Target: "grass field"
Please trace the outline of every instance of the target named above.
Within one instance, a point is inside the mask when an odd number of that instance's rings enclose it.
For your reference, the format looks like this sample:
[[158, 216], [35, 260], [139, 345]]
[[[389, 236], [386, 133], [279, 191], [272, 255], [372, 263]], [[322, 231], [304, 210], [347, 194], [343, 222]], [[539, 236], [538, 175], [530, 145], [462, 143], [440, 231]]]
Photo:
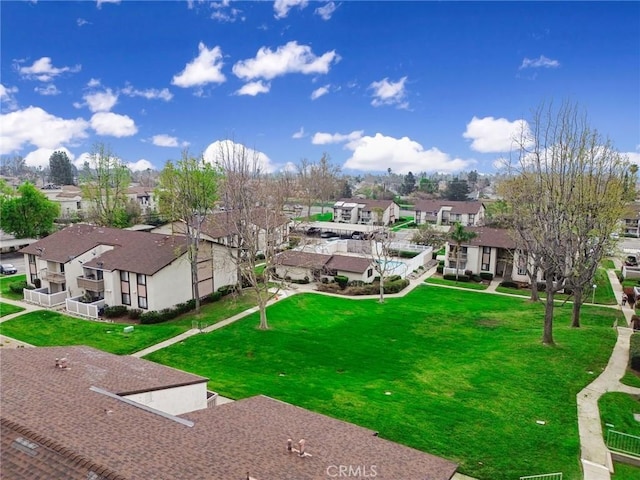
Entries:
[[481, 283], [469, 282], [456, 282], [451, 280], [447, 280], [440, 277], [433, 276], [426, 279], [424, 283], [435, 285], [453, 286], [466, 289], [473, 290], [486, 290], [489, 286]]
[[[583, 299], [585, 303], [591, 303], [594, 299], [596, 304], [605, 305], [615, 305], [617, 301], [613, 292], [613, 289], [609, 280], [606, 270], [601, 268], [596, 271], [595, 282], [597, 286], [594, 292], [590, 287], [585, 290]], [[496, 292], [505, 293], [529, 297], [530, 293], [530, 289], [521, 289], [498, 286]], [[555, 293], [555, 299], [559, 301], [567, 300], [571, 301], [574, 297], [561, 293]], [[540, 298], [546, 298], [545, 292], [539, 292]]]
[[10, 291], [9, 286], [12, 283], [22, 282], [26, 280], [26, 275], [16, 275], [0, 276], [0, 295], [4, 298], [16, 300], [23, 300], [23, 293], [15, 293]]
[[381, 436], [459, 462], [461, 472], [485, 480], [513, 479], [525, 475], [562, 471], [566, 480], [580, 479], [579, 444], [576, 417], [576, 393], [603, 371], [615, 342], [615, 332], [609, 327], [620, 314], [617, 310], [584, 306], [581, 329], [569, 329], [571, 305], [557, 308], [554, 333], [557, 347], [541, 346], [543, 306], [508, 297], [423, 286], [401, 299], [389, 299], [383, 304], [367, 300], [356, 301], [315, 295], [295, 295], [269, 308], [270, 331], [259, 331], [257, 313], [214, 333], [194, 337], [148, 356], [152, 360], [211, 378], [211, 388], [230, 398], [242, 398], [261, 393], [379, 431]]
[[10, 304], [0, 302], [0, 317], [6, 316], [12, 314], [17, 313], [24, 310], [24, 308]]
[[87, 345], [116, 354], [131, 354], [184, 332], [191, 328], [194, 320], [200, 322], [201, 326], [207, 326], [234, 315], [255, 305], [254, 295], [247, 294], [237, 297], [224, 297], [221, 301], [203, 306], [200, 315], [188, 315], [169, 322], [153, 325], [135, 325], [132, 333], [125, 334], [122, 329], [129, 324], [90, 321], [67, 316], [55, 312], [44, 310], [25, 314], [0, 324], [0, 333], [36, 346], [75, 345]]

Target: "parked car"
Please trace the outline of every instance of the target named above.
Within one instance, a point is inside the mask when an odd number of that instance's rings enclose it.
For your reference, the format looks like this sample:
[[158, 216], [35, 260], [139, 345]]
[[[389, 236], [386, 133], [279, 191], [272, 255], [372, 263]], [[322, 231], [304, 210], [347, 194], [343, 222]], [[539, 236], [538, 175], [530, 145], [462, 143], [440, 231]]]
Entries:
[[17, 273], [17, 269], [14, 265], [10, 264], [0, 264], [0, 274], [4, 274], [6, 275], [13, 274]]
[[306, 230], [306, 234], [309, 235], [316, 235], [320, 233], [320, 229], [315, 227], [311, 227]]
[[358, 231], [354, 231], [351, 236], [352, 239], [359, 240], [364, 240], [365, 238], [365, 236], [363, 232]]
[[320, 237], [325, 239], [332, 238], [339, 238], [339, 235], [333, 232], [327, 231], [320, 233]]

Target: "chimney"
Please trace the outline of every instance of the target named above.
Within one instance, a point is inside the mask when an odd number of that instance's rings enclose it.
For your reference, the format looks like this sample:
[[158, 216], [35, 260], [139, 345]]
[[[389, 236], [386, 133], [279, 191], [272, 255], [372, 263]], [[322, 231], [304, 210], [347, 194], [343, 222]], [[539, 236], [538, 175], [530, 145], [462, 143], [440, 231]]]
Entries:
[[287, 450], [288, 452], [292, 452], [293, 449], [292, 444], [292, 440], [290, 437], [287, 441]]
[[303, 457], [305, 454], [305, 443], [306, 443], [304, 439], [301, 439], [299, 442], [299, 456]]

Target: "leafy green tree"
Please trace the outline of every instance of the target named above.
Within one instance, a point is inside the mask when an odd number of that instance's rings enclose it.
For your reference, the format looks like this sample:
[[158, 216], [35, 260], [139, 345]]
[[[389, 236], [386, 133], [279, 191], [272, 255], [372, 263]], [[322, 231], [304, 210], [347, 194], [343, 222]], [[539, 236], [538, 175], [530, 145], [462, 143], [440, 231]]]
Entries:
[[420, 191], [425, 193], [432, 194], [436, 192], [437, 190], [437, 182], [432, 179], [423, 176], [420, 180], [419, 185], [419, 189]]
[[457, 178], [455, 178], [447, 184], [447, 188], [444, 193], [444, 198], [448, 200], [455, 201], [465, 201], [468, 199], [467, 197], [470, 192], [468, 182]]
[[159, 177], [159, 184], [155, 191], [158, 201], [160, 214], [173, 222], [178, 220], [184, 227], [184, 232], [187, 244], [187, 258], [190, 265], [192, 285], [192, 297], [196, 303], [196, 311], [200, 310], [200, 303], [198, 271], [198, 257], [201, 239], [202, 226], [219, 197], [219, 187], [222, 175], [219, 168], [204, 161], [203, 157], [197, 158], [190, 156], [188, 150], [184, 150], [181, 159], [174, 163], [168, 160]]
[[49, 174], [50, 182], [59, 185], [72, 185], [74, 182], [74, 178], [73, 167], [67, 155], [64, 151], [56, 151], [49, 157], [49, 168], [50, 172]]
[[46, 236], [54, 230], [54, 221], [60, 214], [60, 205], [50, 200], [30, 183], [25, 183], [18, 188], [18, 196], [10, 197], [2, 196], [1, 202], [0, 229], [19, 238], [25, 238]]
[[126, 220], [127, 201], [126, 192], [130, 184], [131, 173], [121, 160], [114, 155], [108, 147], [103, 144], [96, 144], [89, 161], [85, 163], [81, 180], [81, 187], [84, 198], [91, 203], [87, 218], [100, 225], [121, 228], [130, 226]]
[[449, 238], [455, 242], [456, 262], [456, 282], [458, 281], [459, 275], [459, 269], [461, 249], [463, 243], [467, 243], [478, 235], [474, 232], [466, 230], [460, 222], [456, 222], [453, 227], [449, 234]]

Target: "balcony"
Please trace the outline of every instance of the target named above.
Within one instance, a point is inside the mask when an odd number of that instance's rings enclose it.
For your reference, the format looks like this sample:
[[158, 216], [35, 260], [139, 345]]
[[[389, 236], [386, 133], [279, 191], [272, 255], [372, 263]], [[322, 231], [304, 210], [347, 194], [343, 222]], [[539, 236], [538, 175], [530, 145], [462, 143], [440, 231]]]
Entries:
[[49, 282], [52, 283], [60, 284], [65, 283], [66, 279], [64, 273], [50, 272], [46, 272], [44, 276], [44, 279]]
[[[455, 252], [450, 252], [447, 258], [452, 261], [457, 261], [458, 259], [458, 257]], [[460, 252], [459, 258], [460, 262], [466, 262], [467, 260], [467, 254], [465, 253]]]
[[104, 279], [96, 279], [92, 276], [78, 276], [77, 279], [77, 284], [79, 288], [94, 292], [102, 292], [105, 290], [104, 285]]

